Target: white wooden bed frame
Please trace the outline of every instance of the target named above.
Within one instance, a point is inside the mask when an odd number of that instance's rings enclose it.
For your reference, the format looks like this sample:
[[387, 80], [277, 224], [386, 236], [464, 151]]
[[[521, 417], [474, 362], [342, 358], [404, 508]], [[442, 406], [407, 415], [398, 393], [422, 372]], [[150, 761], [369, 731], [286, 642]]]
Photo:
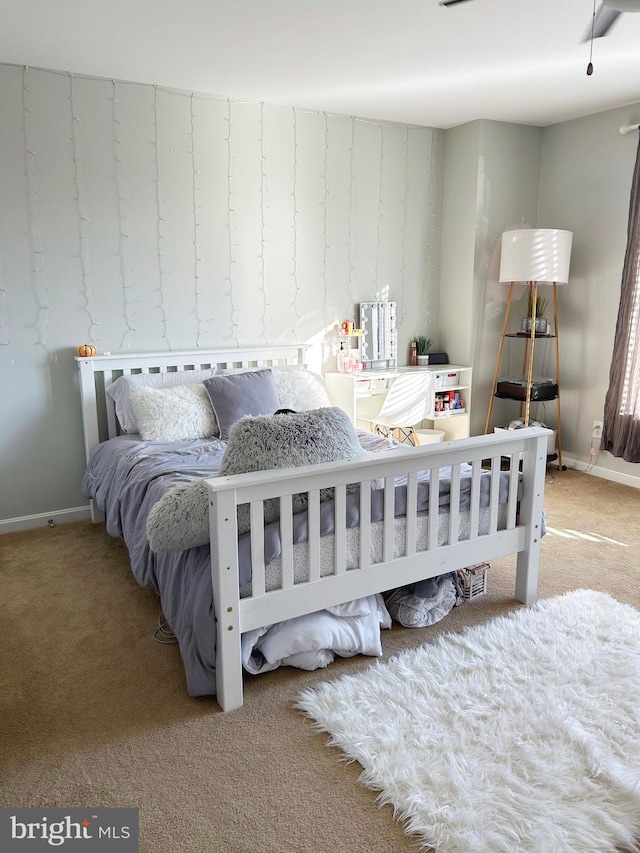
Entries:
[[[216, 677], [218, 703], [225, 712], [243, 704], [243, 671], [241, 661], [241, 633], [382, 591], [511, 554], [516, 554], [515, 598], [528, 605], [536, 600], [544, 489], [549, 429], [528, 428], [414, 448], [386, 451], [358, 460], [207, 479], [210, 502], [211, 572], [217, 627]], [[115, 410], [106, 389], [120, 374], [219, 367], [243, 367], [306, 363], [306, 346], [290, 346], [152, 354], [123, 354], [76, 359], [79, 365], [86, 458], [97, 443], [118, 433]], [[436, 513], [429, 514], [427, 551], [416, 549], [417, 471], [430, 469], [429, 505], [438, 506], [439, 468], [451, 466], [449, 541], [454, 544], [438, 545]], [[264, 537], [262, 519], [262, 502], [270, 498], [280, 498], [282, 553], [281, 589], [265, 591]], [[292, 533], [292, 494], [309, 492], [308, 581], [294, 584]], [[333, 574], [322, 578], [319, 551], [320, 488], [335, 488], [335, 566]], [[252, 588], [250, 597], [240, 598], [236, 506], [249, 502], [251, 517]], [[360, 482], [359, 567], [348, 570], [345, 564], [346, 485]], [[371, 563], [370, 481], [385, 478], [382, 562]], [[398, 475], [408, 475], [405, 554], [394, 557], [393, 481]], [[472, 464], [469, 538], [458, 542], [461, 464]], [[483, 467], [492, 471], [488, 532], [479, 533], [480, 478]], [[498, 474], [506, 458], [510, 463], [506, 528], [498, 529]], [[519, 469], [522, 475], [522, 497], [517, 505]], [[99, 510], [92, 505], [92, 520], [104, 520]]]

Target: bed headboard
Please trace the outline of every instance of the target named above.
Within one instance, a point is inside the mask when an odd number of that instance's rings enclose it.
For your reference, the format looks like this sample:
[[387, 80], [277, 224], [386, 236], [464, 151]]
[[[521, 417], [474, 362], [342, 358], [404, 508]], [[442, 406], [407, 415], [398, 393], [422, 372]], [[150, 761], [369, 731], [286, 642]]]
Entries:
[[158, 373], [213, 368], [222, 369], [244, 367], [267, 367], [279, 365], [307, 365], [308, 345], [284, 345], [282, 346], [168, 352], [156, 353], [124, 353], [75, 358], [79, 369], [85, 451], [87, 462], [91, 451], [100, 441], [118, 435], [118, 426], [113, 399], [106, 393], [110, 385], [123, 374]]

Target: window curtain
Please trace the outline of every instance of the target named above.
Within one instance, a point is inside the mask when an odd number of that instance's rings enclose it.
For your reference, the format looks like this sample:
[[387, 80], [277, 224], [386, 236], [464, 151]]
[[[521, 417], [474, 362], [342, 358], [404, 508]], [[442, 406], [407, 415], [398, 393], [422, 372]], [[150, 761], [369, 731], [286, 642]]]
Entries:
[[602, 442], [601, 447], [615, 456], [633, 463], [640, 463], [640, 137], [631, 189], [626, 251], [622, 276], [620, 303], [618, 312], [608, 390], [605, 402]]

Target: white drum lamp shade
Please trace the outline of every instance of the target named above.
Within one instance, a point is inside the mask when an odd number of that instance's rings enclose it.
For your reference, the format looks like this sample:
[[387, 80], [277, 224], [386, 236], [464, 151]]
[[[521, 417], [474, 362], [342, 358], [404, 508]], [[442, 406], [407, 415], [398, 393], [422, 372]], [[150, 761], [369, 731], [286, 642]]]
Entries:
[[502, 242], [500, 272], [499, 282], [535, 282], [539, 284], [568, 284], [573, 233], [565, 230], [551, 229], [519, 229], [502, 233]]

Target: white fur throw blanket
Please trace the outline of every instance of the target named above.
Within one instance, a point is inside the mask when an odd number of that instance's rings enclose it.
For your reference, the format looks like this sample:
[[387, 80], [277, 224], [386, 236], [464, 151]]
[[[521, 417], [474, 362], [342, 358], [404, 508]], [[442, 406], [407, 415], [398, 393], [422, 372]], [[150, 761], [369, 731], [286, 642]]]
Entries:
[[[231, 427], [229, 440], [218, 472], [220, 476], [274, 469], [289, 468], [332, 461], [349, 460], [366, 454], [359, 441], [357, 432], [345, 412], [335, 406], [310, 411], [242, 418]], [[208, 543], [209, 536], [208, 493], [203, 479], [170, 489], [152, 508], [147, 521], [147, 534], [151, 551], [158, 552], [184, 550]], [[249, 530], [249, 505], [238, 506], [238, 531], [241, 535]], [[264, 501], [265, 524], [277, 519], [279, 514], [279, 500]], [[299, 512], [307, 507], [308, 494], [293, 495], [293, 512]], [[332, 499], [333, 489], [321, 490], [321, 500]]]

